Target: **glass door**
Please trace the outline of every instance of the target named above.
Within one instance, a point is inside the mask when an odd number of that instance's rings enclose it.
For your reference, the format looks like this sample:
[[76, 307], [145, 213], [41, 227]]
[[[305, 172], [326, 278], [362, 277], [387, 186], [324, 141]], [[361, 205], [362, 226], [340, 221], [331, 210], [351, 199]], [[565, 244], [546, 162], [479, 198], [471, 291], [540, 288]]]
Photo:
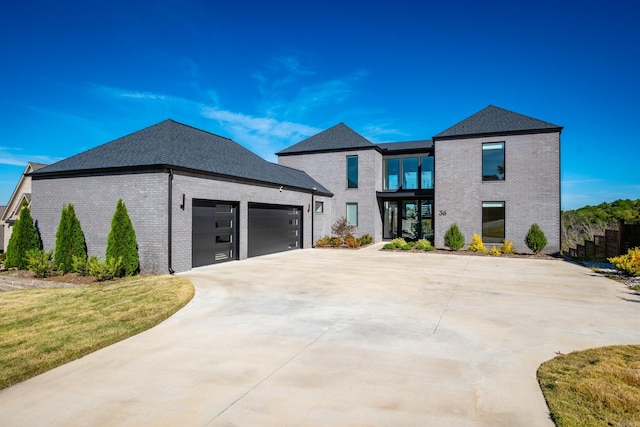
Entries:
[[398, 203], [395, 201], [385, 201], [384, 204], [383, 231], [383, 239], [393, 239], [398, 237]]
[[406, 240], [417, 240], [419, 237], [418, 205], [417, 200], [402, 200], [402, 237]]

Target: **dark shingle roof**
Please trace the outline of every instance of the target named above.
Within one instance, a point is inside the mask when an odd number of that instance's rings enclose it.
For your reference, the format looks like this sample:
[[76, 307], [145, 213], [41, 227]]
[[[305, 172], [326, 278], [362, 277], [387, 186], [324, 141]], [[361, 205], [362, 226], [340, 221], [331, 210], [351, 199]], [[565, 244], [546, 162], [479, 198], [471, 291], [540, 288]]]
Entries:
[[374, 144], [347, 126], [343, 123], [338, 124], [287, 148], [277, 153], [277, 155], [299, 154], [308, 152], [329, 151], [338, 151], [359, 148], [375, 148]]
[[165, 121], [60, 161], [31, 173], [35, 177], [43, 177], [115, 170], [115, 171], [145, 168], [167, 167], [197, 171], [311, 190], [315, 186], [319, 192], [330, 194], [328, 190], [302, 171], [268, 162], [230, 139], [223, 137], [170, 120]]
[[438, 134], [433, 138], [442, 139], [450, 139], [454, 137], [490, 134], [518, 133], [522, 132], [527, 133], [534, 131], [542, 132], [549, 131], [560, 131], [563, 127], [491, 105], [490, 105], [484, 109]]
[[386, 153], [406, 151], [411, 151], [430, 150], [433, 146], [433, 142], [430, 140], [418, 140], [414, 141], [395, 142], [379, 143], [375, 145], [383, 150], [383, 154]]
[[47, 164], [31, 162], [28, 163], [32, 166], [32, 171], [36, 171], [46, 166], [47, 166]]

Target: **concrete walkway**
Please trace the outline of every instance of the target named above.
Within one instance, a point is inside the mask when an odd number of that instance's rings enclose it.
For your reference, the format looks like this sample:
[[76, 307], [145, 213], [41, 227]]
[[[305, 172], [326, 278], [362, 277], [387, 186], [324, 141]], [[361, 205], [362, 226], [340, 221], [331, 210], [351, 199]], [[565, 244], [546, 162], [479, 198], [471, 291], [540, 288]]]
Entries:
[[558, 260], [538, 260], [430, 254], [380, 252], [378, 245], [359, 251], [320, 249], [295, 251], [193, 270], [185, 275], [196, 285], [196, 297], [183, 310], [153, 329], [0, 392], [0, 426], [176, 425], [191, 426], [374, 426], [552, 426], [535, 376], [538, 365], [556, 355], [590, 347], [640, 342], [640, 298], [624, 286], [571, 263]]

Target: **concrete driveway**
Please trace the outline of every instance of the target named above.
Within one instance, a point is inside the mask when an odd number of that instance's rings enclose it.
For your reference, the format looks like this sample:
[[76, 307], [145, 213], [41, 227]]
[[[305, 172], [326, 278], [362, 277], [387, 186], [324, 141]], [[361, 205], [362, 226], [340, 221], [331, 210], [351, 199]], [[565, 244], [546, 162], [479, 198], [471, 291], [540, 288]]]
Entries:
[[640, 342], [640, 298], [624, 286], [576, 265], [558, 260], [538, 260], [430, 254], [380, 252], [380, 245], [357, 251], [321, 249], [295, 251], [193, 270], [185, 275], [196, 285], [196, 297], [183, 310], [153, 329], [0, 392], [0, 426], [176, 425], [195, 426], [419, 425], [430, 426], [553, 426], [535, 376], [538, 365], [556, 355], [590, 347]]

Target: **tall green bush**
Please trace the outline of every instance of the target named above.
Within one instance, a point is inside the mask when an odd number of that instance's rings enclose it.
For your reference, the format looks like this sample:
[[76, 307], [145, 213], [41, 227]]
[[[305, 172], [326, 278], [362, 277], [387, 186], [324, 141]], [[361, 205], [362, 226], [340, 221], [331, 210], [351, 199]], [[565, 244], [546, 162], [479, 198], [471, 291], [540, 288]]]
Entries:
[[534, 254], [538, 254], [545, 248], [547, 244], [547, 240], [545, 234], [541, 229], [538, 224], [532, 224], [525, 238], [525, 242], [527, 246]]
[[24, 203], [18, 219], [14, 224], [9, 242], [7, 246], [7, 250], [6, 267], [15, 267], [19, 269], [28, 269], [28, 260], [26, 255], [29, 250], [36, 249], [41, 249], [41, 242], [39, 234], [31, 216], [29, 209]]
[[133, 275], [138, 271], [139, 265], [139, 257], [137, 245], [136, 234], [124, 203], [121, 198], [119, 199], [112, 219], [111, 228], [107, 241], [106, 260], [108, 263], [110, 258], [115, 259], [122, 258], [123, 274], [129, 276]]
[[76, 257], [86, 259], [87, 255], [85, 239], [79, 220], [76, 216], [73, 203], [63, 207], [59, 226], [56, 235], [56, 245], [54, 257], [56, 268], [63, 274], [74, 270], [73, 265], [73, 258]]
[[444, 240], [445, 246], [449, 247], [451, 250], [456, 251], [460, 250], [465, 244], [465, 240], [456, 223], [455, 223], [445, 232]]

